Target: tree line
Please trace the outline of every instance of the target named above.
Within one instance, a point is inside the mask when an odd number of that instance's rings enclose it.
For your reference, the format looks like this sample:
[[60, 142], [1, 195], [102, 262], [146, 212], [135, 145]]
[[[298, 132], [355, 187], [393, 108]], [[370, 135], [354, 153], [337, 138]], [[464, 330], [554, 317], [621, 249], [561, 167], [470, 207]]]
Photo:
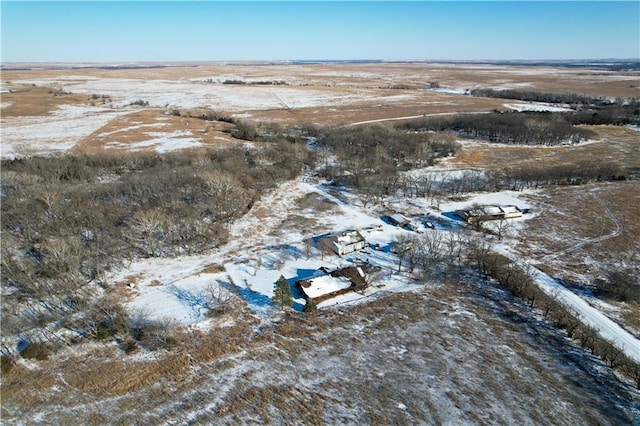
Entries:
[[460, 147], [451, 135], [420, 133], [414, 133], [382, 125], [369, 125], [367, 126], [341, 127], [328, 127], [314, 130], [317, 137], [317, 159], [320, 172], [323, 176], [339, 184], [353, 187], [363, 195], [365, 201], [394, 193], [402, 171], [433, 165], [440, 158], [454, 155]]
[[[580, 343], [583, 347], [602, 359], [611, 368], [616, 369], [630, 378], [640, 390], [640, 364], [626, 356], [623, 351], [599, 334], [597, 330], [586, 324], [569, 308], [562, 301], [559, 293], [549, 294], [539, 288], [535, 281], [534, 269], [526, 263], [512, 260], [501, 254], [495, 252], [490, 241], [480, 237], [457, 232], [448, 232], [430, 231], [423, 234], [401, 234], [394, 239], [392, 251], [396, 253], [398, 261], [397, 273], [406, 272], [419, 281], [436, 278], [465, 282], [465, 276], [475, 282], [479, 277], [482, 282], [496, 282], [515, 296], [523, 300], [530, 308], [537, 309], [545, 320], [564, 330], [569, 338]], [[635, 297], [639, 288], [631, 283], [637, 282], [637, 273], [629, 269], [611, 272], [607, 280], [607, 289], [619, 297]], [[628, 285], [619, 286], [621, 280]]]
[[182, 254], [197, 254], [228, 241], [228, 227], [233, 221], [246, 213], [260, 196], [283, 181], [300, 175], [309, 154], [304, 145], [280, 141], [249, 150], [241, 148], [203, 151], [185, 151], [163, 154], [106, 154], [90, 155], [68, 154], [56, 157], [31, 157], [2, 162], [1, 203], [2, 222], [1, 265], [3, 291], [2, 336], [23, 335], [28, 341], [33, 334], [49, 330], [51, 339], [56, 328], [44, 327], [51, 324], [71, 330], [77, 338], [121, 334], [122, 324], [133, 324], [127, 313], [115, 302], [104, 299], [109, 283], [104, 282], [103, 272], [128, 260], [151, 257], [170, 257]]
[[479, 97], [487, 97], [505, 99], [512, 99], [531, 102], [539, 102], [569, 105], [575, 111], [555, 113], [569, 123], [573, 125], [585, 124], [590, 125], [617, 125], [640, 124], [640, 98], [618, 98], [614, 99], [603, 97], [591, 97], [577, 94], [547, 93], [517, 90], [499, 90], [487, 88], [473, 89], [469, 94]]
[[482, 139], [491, 142], [505, 144], [534, 145], [546, 145], [551, 146], [569, 142], [576, 143], [593, 137], [594, 133], [587, 129], [576, 127], [563, 116], [554, 113], [522, 112], [508, 112], [504, 113], [495, 111], [485, 114], [460, 114], [449, 116], [428, 117], [397, 124], [396, 127], [407, 131], [422, 132], [430, 131], [441, 132], [452, 132], [465, 137]]
[[559, 93], [552, 93], [538, 92], [510, 89], [501, 90], [489, 88], [472, 89], [469, 93], [473, 96], [480, 97], [486, 97], [504, 99], [510, 99], [533, 102], [554, 103], [558, 103], [574, 105], [603, 105], [611, 102], [607, 99], [603, 98], [596, 98], [577, 94]]

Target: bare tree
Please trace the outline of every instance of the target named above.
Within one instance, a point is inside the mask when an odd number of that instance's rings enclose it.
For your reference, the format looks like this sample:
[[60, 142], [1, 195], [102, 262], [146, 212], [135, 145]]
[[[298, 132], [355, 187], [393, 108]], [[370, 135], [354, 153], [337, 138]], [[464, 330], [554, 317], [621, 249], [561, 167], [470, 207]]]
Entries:
[[503, 218], [501, 218], [496, 221], [496, 225], [495, 227], [498, 239], [500, 240], [504, 237], [508, 237], [511, 233], [513, 229], [513, 223], [509, 221], [510, 220]]
[[401, 272], [402, 263], [408, 252], [412, 250], [415, 244], [415, 239], [411, 236], [405, 233], [402, 233], [397, 235], [394, 239], [393, 244], [393, 250], [398, 257], [398, 272]]
[[332, 254], [334, 253], [331, 242], [328, 238], [321, 238], [318, 242], [318, 247], [321, 253], [321, 260], [324, 260], [324, 255], [327, 254]]
[[214, 311], [224, 313], [230, 308], [231, 304], [232, 297], [229, 291], [223, 288], [218, 284], [211, 283], [206, 286], [204, 293], [207, 299], [207, 306], [210, 311]]

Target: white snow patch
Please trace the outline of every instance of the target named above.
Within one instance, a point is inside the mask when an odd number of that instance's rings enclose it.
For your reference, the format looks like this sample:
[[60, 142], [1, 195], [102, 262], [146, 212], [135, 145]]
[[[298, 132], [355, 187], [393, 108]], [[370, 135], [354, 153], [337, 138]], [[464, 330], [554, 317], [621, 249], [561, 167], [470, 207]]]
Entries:
[[68, 150], [81, 140], [99, 129], [118, 116], [128, 114], [130, 111], [115, 111], [101, 108], [97, 110], [92, 107], [82, 108], [61, 109], [54, 115], [46, 117], [11, 117], [3, 118], [0, 134], [2, 142], [0, 149], [0, 158], [12, 158], [30, 153], [34, 154]]
[[441, 87], [439, 88], [433, 88], [427, 89], [428, 92], [432, 92], [445, 94], [464, 95], [468, 95], [469, 93], [468, 89], [454, 88]]
[[535, 190], [527, 190], [523, 191], [504, 191], [493, 193], [483, 193], [471, 194], [465, 201], [444, 201], [440, 206], [442, 211], [454, 211], [469, 208], [475, 204], [480, 205], [495, 205], [506, 206], [513, 205], [518, 206], [520, 209], [532, 207], [529, 203], [521, 198], [523, 195], [535, 193]]
[[190, 131], [179, 130], [171, 133], [155, 132], [147, 132], [145, 133], [153, 138], [151, 139], [139, 142], [111, 142], [104, 145], [108, 148], [126, 148], [135, 151], [150, 147], [154, 147], [157, 152], [162, 153], [180, 149], [197, 147], [202, 145], [202, 141], [200, 139], [193, 137], [181, 137], [193, 135]]
[[89, 115], [108, 112], [112, 112], [114, 110], [110, 108], [90, 106], [68, 105], [59, 105], [58, 108], [50, 113], [54, 116], [61, 117], [76, 118], [80, 118]]
[[505, 103], [502, 105], [507, 108], [515, 110], [519, 112], [568, 112], [573, 111], [571, 108], [558, 106], [545, 103]]
[[102, 137], [108, 136], [119, 133], [126, 132], [137, 129], [150, 127], [155, 128], [163, 127], [169, 125], [166, 123], [151, 123], [147, 124], [141, 124], [118, 129], [114, 131], [100, 133], [99, 136]]

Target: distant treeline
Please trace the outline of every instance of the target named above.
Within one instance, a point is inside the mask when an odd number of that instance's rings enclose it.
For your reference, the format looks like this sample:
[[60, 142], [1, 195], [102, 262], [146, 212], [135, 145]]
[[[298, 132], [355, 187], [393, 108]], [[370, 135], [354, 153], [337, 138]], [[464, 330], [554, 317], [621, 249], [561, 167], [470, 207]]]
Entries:
[[485, 114], [461, 114], [450, 116], [429, 117], [397, 124], [396, 128], [414, 131], [434, 131], [439, 132], [450, 131], [466, 137], [478, 138], [497, 143], [529, 145], [556, 145], [569, 142], [576, 143], [593, 137], [594, 133], [589, 130], [575, 127], [562, 115], [547, 113], [492, 112]]
[[595, 107], [587, 108], [572, 112], [568, 112], [556, 113], [561, 116], [568, 122], [574, 125], [640, 125], [640, 99], [632, 99], [622, 102], [616, 102], [609, 104], [605, 104]]
[[596, 98], [575, 94], [549, 93], [544, 93], [528, 91], [514, 90], [499, 90], [488, 88], [471, 89], [470, 94], [477, 97], [485, 97], [505, 99], [511, 99], [534, 102], [573, 104], [596, 105], [611, 103], [607, 99]]
[[544, 93], [516, 90], [499, 90], [485, 88], [481, 89], [475, 89], [470, 92], [473, 96], [520, 100], [523, 101], [562, 104], [570, 105], [575, 111], [557, 113], [553, 113], [562, 117], [569, 123], [576, 125], [580, 124], [595, 125], [623, 125], [640, 123], [640, 99], [636, 98], [624, 99], [598, 98], [574, 94]]

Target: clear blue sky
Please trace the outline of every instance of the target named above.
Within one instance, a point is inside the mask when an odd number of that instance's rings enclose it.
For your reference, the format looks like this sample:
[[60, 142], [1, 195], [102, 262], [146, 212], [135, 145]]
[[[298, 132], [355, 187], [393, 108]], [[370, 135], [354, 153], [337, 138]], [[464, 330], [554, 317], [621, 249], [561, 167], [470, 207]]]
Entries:
[[561, 2], [525, 1], [471, 2], [449, 1], [399, 2], [316, 2], [308, 1], [286, 2], [226, 2], [216, 1], [182, 2], [147, 1], [121, 2], [38, 2], [1, 0], [1, 62], [84, 62], [337, 59], [437, 60], [442, 59], [591, 59], [640, 57], [640, 1], [577, 1]]

